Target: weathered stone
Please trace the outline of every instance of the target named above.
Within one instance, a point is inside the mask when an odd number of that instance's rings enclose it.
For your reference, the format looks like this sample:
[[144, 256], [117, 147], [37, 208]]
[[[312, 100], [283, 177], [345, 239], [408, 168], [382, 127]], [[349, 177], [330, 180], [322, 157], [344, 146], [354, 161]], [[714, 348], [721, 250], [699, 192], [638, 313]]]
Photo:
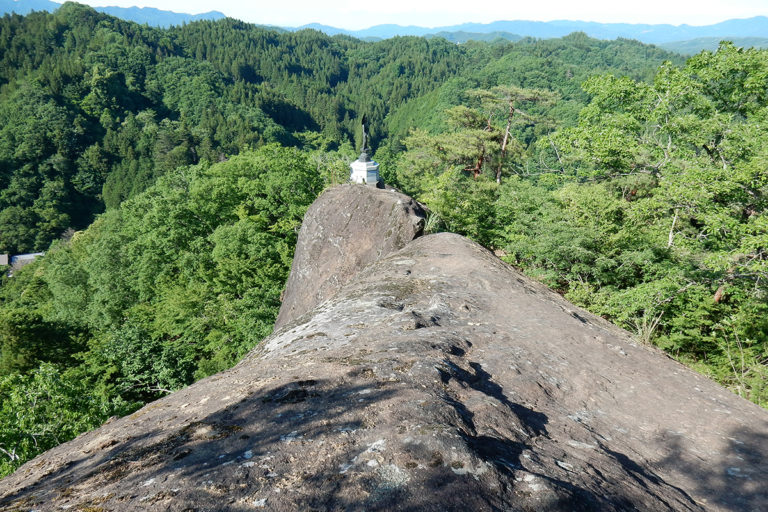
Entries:
[[579, 308], [513, 270], [483, 248], [455, 234], [423, 236], [358, 273], [334, 295], [298, 321], [278, 330], [232, 369], [210, 377], [46, 453], [0, 482], [0, 510], [253, 510], [616, 511], [765, 510], [768, 499], [768, 412], [734, 395], [655, 350], [635, 343], [627, 333]]
[[334, 296], [344, 284], [367, 265], [403, 247], [411, 240], [421, 235], [424, 225], [425, 213], [418, 203], [411, 198], [391, 189], [379, 189], [357, 185], [341, 185], [327, 190], [314, 202], [305, 215], [298, 240], [291, 272], [275, 327], [277, 329], [313, 309], [317, 304]]

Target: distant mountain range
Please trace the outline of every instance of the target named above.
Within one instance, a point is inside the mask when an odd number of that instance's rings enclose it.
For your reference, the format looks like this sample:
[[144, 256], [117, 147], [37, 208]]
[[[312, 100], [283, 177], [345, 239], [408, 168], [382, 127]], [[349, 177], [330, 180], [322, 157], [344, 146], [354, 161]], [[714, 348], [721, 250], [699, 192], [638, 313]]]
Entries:
[[[704, 49], [715, 50], [722, 39], [730, 40], [739, 46], [768, 48], [768, 16], [758, 16], [745, 19], [731, 19], [716, 24], [704, 26], [657, 24], [606, 23], [560, 20], [547, 22], [531, 21], [497, 21], [485, 24], [471, 23], [433, 28], [387, 24], [378, 25], [362, 30], [348, 30], [314, 23], [286, 29], [292, 31], [309, 28], [331, 35], [343, 34], [365, 40], [377, 40], [400, 36], [442, 37], [456, 43], [464, 43], [470, 40], [489, 41], [499, 38], [514, 41], [527, 37], [542, 38], [559, 38], [574, 32], [583, 32], [593, 38], [604, 39], [628, 38], [655, 45], [683, 54], [694, 54]], [[96, 7], [95, 10], [126, 20], [158, 27], [165, 27], [201, 20], [218, 20], [227, 16], [217, 10], [195, 15], [148, 8]], [[11, 12], [26, 14], [32, 11], [55, 11], [61, 4], [48, 0], [0, 0], [0, 15]], [[278, 27], [266, 27], [278, 30], [285, 30]]]
[[540, 38], [559, 38], [574, 32], [583, 32], [591, 37], [599, 39], [615, 39], [619, 37], [639, 40], [645, 43], [658, 44], [689, 40], [699, 38], [717, 38], [754, 37], [765, 38], [768, 33], [768, 17], [760, 16], [746, 19], [732, 19], [713, 25], [701, 26], [661, 24], [657, 25], [618, 23], [605, 23], [561, 20], [548, 22], [530, 21], [497, 21], [485, 24], [473, 23], [432, 28], [414, 26], [378, 25], [362, 30], [353, 31], [317, 24], [310, 24], [297, 28], [314, 28], [330, 35], [345, 34], [360, 38], [388, 38], [400, 35], [424, 36], [440, 33], [455, 33], [459, 32], [479, 34], [503, 33]]
[[745, 19], [733, 19], [712, 25], [702, 26], [660, 24], [656, 25], [619, 23], [605, 23], [561, 20], [548, 22], [528, 21], [498, 21], [486, 24], [472, 23], [432, 28], [386, 24], [373, 26], [366, 29], [354, 31], [318, 24], [308, 24], [291, 30], [309, 28], [319, 30], [330, 35], [343, 34], [366, 40], [384, 39], [397, 36], [443, 37], [451, 42], [462, 43], [471, 40], [489, 41], [498, 38], [516, 41], [524, 37], [545, 38], [559, 38], [574, 32], [583, 32], [593, 38], [604, 39], [628, 38], [655, 45], [683, 54], [694, 54], [704, 49], [715, 50], [721, 40], [729, 40], [740, 46], [768, 48], [768, 17], [759, 16]]
[[[716, 37], [704, 37], [694, 39], [660, 44], [664, 49], [685, 55], [692, 55], [704, 50], [713, 51], [717, 49], [722, 38]], [[726, 38], [737, 46], [746, 48], [750, 47], [759, 48], [768, 48], [768, 38], [762, 37], [730, 37]]]
[[[147, 7], [143, 8], [135, 7], [126, 8], [110, 6], [111, 7], [94, 7], [95, 10], [126, 20], [157, 27], [167, 27], [200, 20], [216, 20], [226, 18], [225, 14], [215, 11], [198, 14], [190, 14], [167, 11]], [[13, 12], [20, 14], [27, 14], [33, 11], [44, 11], [53, 12], [59, 8], [61, 4], [48, 0], [0, 0], [0, 15]]]
[[514, 42], [523, 39], [523, 36], [506, 32], [497, 31], [485, 33], [459, 31], [453, 32], [442, 31], [422, 36], [426, 38], [440, 37], [455, 43], [464, 43], [471, 40], [489, 42], [498, 39], [503, 39]]

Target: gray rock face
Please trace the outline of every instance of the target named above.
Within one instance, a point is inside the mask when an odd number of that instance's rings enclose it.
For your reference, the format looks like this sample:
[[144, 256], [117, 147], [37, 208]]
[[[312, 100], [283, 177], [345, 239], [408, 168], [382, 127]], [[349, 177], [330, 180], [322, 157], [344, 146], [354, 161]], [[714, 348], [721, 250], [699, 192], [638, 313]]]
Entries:
[[0, 482], [0, 510], [99, 510], [246, 511], [369, 510], [641, 511], [766, 510], [768, 503], [768, 412], [734, 395], [651, 348], [636, 345], [627, 333], [576, 307], [502, 263], [489, 252], [460, 236], [443, 233], [419, 238], [356, 274], [329, 300], [273, 334], [231, 370], [215, 375], [43, 454]]
[[409, 197], [390, 189], [379, 189], [362, 185], [343, 185], [325, 191], [313, 204], [305, 215], [297, 244], [291, 272], [275, 327], [277, 329], [305, 314], [321, 302], [334, 296], [349, 279], [369, 264], [399, 249], [422, 233], [426, 214], [418, 203]]

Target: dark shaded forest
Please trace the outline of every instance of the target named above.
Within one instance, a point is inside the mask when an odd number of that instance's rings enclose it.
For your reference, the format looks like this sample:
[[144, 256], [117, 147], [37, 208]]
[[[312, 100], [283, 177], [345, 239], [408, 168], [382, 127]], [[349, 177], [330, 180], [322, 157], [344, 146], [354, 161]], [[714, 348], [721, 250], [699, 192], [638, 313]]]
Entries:
[[641, 342], [652, 343], [759, 405], [768, 403], [767, 197], [768, 171], [768, 52], [724, 46], [688, 59], [630, 40], [598, 41], [577, 33], [560, 39], [454, 43], [438, 38], [400, 37], [373, 43], [309, 30], [279, 33], [229, 19], [158, 29], [126, 22], [69, 2], [53, 14], [5, 15], [0, 27], [0, 253], [46, 252], [45, 256], [0, 282], [0, 474], [6, 474], [38, 453], [198, 379], [228, 368], [271, 332], [304, 211], [325, 187], [346, 181], [363, 113], [371, 120], [372, 147], [386, 181], [421, 200], [430, 208], [429, 231], [449, 230], [469, 236], [579, 304], [633, 332]]

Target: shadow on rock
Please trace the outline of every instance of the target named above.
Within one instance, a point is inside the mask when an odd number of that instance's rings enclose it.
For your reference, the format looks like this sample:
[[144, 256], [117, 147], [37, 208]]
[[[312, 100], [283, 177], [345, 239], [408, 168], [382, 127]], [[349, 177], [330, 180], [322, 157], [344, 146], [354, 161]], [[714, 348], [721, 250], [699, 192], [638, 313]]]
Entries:
[[[79, 509], [110, 501], [140, 503], [143, 510], [173, 510], [172, 503], [196, 503], [195, 507], [184, 510], [251, 510], [265, 498], [265, 493], [288, 492], [299, 488], [314, 489], [314, 500], [305, 495], [299, 502], [314, 501], [318, 496], [333, 497], [344, 479], [342, 466], [355, 456], [355, 433], [367, 429], [359, 397], [370, 403], [388, 399], [394, 391], [363, 385], [340, 385], [327, 380], [298, 380], [291, 383], [256, 393], [173, 432], [167, 432], [162, 424], [151, 426], [143, 436], [115, 442], [98, 455], [90, 454], [51, 473], [38, 483], [0, 501], [0, 510], [22, 506], [55, 507], [57, 502], [65, 506], [67, 497], [77, 497], [80, 489], [104, 489], [103, 497], [76, 502]], [[310, 444], [316, 453], [310, 460], [306, 456]], [[130, 506], [124, 505], [114, 510], [129, 510]]]
[[[547, 420], [546, 415], [519, 404], [510, 401], [504, 393], [502, 386], [493, 381], [491, 375], [485, 371], [479, 363], [473, 362], [468, 363], [474, 374], [445, 359], [443, 368], [437, 367], [443, 384], [448, 384], [453, 378], [461, 385], [476, 390], [496, 400], [508, 408], [517, 418], [520, 424], [529, 436], [541, 436], [547, 434], [546, 428]], [[464, 421], [475, 431], [475, 425], [470, 418]], [[467, 419], [468, 411], [460, 411], [460, 416]], [[451, 404], [459, 408], [462, 404]]]
[[716, 471], [703, 470], [697, 455], [692, 454], [689, 449], [685, 449], [679, 437], [659, 442], [668, 453], [658, 464], [664, 466], [669, 466], [682, 473], [689, 475], [695, 483], [696, 494], [705, 497], [707, 506], [735, 512], [768, 510], [768, 488], [764, 479], [754, 470], [761, 467], [763, 476], [768, 470], [768, 433], [742, 429], [729, 432], [727, 436], [728, 445], [716, 459]]

